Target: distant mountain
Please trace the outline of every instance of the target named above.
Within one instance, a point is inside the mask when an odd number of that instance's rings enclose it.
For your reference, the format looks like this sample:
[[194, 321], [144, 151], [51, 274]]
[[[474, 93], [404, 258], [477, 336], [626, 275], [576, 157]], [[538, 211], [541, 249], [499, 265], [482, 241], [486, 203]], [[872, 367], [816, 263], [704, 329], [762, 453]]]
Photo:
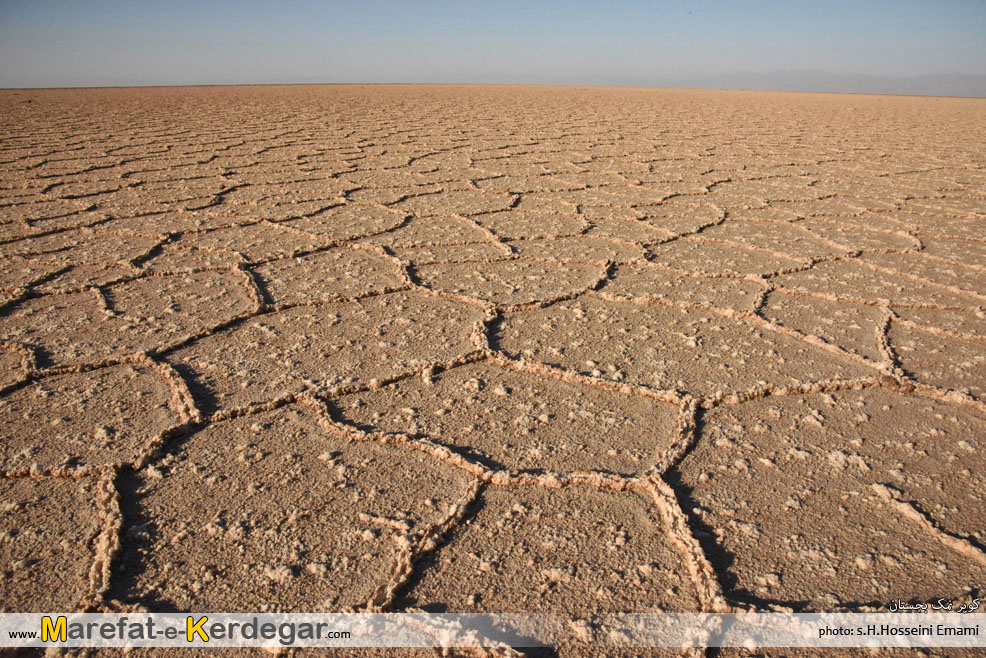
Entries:
[[667, 80], [668, 86], [695, 88], [774, 90], [785, 91], [802, 91], [848, 93], [893, 94], [943, 96], [986, 97], [986, 75], [962, 74], [923, 75], [910, 77], [894, 77], [858, 74], [843, 74], [814, 70], [798, 71], [780, 71], [767, 73], [744, 71], [734, 73], [696, 76]]

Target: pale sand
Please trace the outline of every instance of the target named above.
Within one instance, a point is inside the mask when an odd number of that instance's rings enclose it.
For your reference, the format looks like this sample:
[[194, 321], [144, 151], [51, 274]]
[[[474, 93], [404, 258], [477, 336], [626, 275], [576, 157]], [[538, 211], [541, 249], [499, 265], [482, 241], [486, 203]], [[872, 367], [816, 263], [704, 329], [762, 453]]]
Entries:
[[344, 86], [0, 91], [0, 256], [2, 264], [0, 599], [6, 611], [95, 610], [308, 611], [393, 610], [600, 613], [633, 611], [860, 610], [889, 602], [977, 596], [986, 581], [986, 100], [591, 88]]

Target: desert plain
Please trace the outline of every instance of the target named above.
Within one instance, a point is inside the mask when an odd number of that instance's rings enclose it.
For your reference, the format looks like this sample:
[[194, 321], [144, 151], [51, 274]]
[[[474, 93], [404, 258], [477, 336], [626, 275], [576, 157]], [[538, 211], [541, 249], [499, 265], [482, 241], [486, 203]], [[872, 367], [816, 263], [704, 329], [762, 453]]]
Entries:
[[[448, 86], [270, 86], [0, 91], [0, 598], [4, 611], [376, 611], [614, 613], [754, 610], [837, 611], [884, 610], [890, 601], [973, 600], [986, 583], [986, 100], [665, 89]], [[592, 652], [592, 628], [580, 627], [570, 648], [569, 656]]]

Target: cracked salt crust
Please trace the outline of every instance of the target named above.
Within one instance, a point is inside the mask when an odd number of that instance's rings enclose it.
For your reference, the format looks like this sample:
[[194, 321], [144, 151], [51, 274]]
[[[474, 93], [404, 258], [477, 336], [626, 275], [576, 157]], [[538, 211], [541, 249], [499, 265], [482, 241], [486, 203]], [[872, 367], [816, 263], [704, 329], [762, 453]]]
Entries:
[[[627, 610], [856, 609], [895, 597], [956, 597], [986, 588], [981, 530], [983, 426], [985, 154], [975, 139], [983, 108], [978, 100], [656, 90], [379, 86], [0, 91], [0, 283], [5, 553], [12, 561], [2, 585], [11, 610], [149, 608], [335, 610], [590, 608], [601, 613]], [[60, 604], [21, 576], [48, 562], [71, 574]], [[78, 517], [37, 530], [18, 515], [27, 501]], [[584, 656], [587, 630], [561, 652]]]

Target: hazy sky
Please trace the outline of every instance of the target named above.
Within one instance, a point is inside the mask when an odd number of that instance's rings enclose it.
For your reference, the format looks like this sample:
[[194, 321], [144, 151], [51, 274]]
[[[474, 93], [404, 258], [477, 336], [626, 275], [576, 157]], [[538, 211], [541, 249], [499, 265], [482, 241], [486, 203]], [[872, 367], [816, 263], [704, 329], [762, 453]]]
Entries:
[[907, 77], [941, 73], [986, 75], [986, 0], [892, 0], [875, 2], [844, 0], [810, 3], [794, 0], [761, 2], [725, 1], [664, 2], [622, 1], [577, 2], [436, 0], [422, 1], [283, 2], [187, 0], [0, 0], [0, 87], [338, 82], [494, 82], [581, 84], [700, 84], [710, 76], [738, 73], [812, 70], [844, 75]]

